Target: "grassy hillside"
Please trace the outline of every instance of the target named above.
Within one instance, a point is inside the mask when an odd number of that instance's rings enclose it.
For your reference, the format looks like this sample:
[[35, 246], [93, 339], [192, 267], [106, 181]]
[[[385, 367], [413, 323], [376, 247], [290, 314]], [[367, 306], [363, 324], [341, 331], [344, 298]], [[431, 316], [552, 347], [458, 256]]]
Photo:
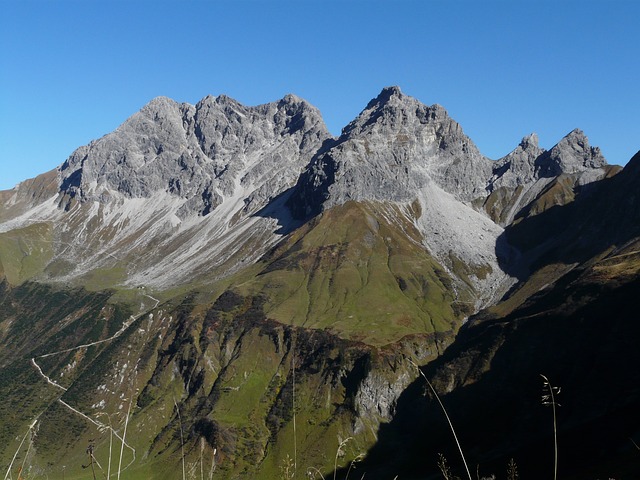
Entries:
[[233, 287], [242, 296], [264, 298], [264, 311], [267, 316], [282, 323], [317, 329], [326, 329], [342, 337], [374, 345], [382, 345], [400, 340], [404, 335], [454, 331], [467, 310], [468, 290], [456, 287], [448, 274], [427, 252], [421, 244], [421, 239], [409, 221], [398, 209], [351, 202], [327, 211], [291, 235], [262, 261], [263, 267], [255, 277]]
[[35, 419], [37, 434], [25, 437], [29, 445], [26, 465], [55, 478], [84, 478], [90, 465], [89, 448], [104, 470], [112, 459], [113, 470], [127, 423], [123, 460], [128, 478], [177, 478], [184, 460], [186, 470], [210, 469], [214, 458], [216, 478], [278, 478], [284, 468], [300, 477], [310, 466], [328, 474], [336, 463], [342, 467], [374, 444], [380, 423], [390, 421], [397, 396], [416, 374], [409, 360], [428, 361], [451, 341], [464, 311], [456, 308], [457, 294], [449, 277], [424, 250], [409, 220], [394, 211], [378, 211], [372, 206], [350, 204], [331, 211], [290, 235], [257, 265], [199, 291], [182, 293], [148, 311], [149, 301], [123, 304], [122, 299], [144, 299], [150, 295], [62, 290], [28, 283], [13, 288], [4, 282], [2, 328], [7, 380], [3, 385], [3, 408], [16, 413], [1, 422], [6, 446], [0, 457], [6, 466], [16, 450], [22, 460], [27, 451], [17, 445]]

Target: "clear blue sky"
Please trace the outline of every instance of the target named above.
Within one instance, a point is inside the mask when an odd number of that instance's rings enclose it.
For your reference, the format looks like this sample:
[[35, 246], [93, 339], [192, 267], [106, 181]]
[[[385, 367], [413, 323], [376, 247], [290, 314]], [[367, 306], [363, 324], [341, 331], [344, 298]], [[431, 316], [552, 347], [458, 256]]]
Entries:
[[404, 92], [427, 104], [441, 103], [487, 156], [498, 159], [514, 148], [525, 134], [538, 132], [542, 146], [548, 149], [574, 128], [581, 128], [612, 163], [623, 164], [640, 148], [640, 2], [636, 0], [570, 1], [353, 0], [153, 1], [135, 0], [0, 0], [0, 190], [58, 166], [78, 147], [113, 130], [155, 96], [163, 95], [193, 104], [206, 95], [226, 94], [245, 104], [254, 105], [276, 100], [288, 93], [296, 93], [320, 109], [330, 130], [336, 135], [386, 85], [399, 85]]

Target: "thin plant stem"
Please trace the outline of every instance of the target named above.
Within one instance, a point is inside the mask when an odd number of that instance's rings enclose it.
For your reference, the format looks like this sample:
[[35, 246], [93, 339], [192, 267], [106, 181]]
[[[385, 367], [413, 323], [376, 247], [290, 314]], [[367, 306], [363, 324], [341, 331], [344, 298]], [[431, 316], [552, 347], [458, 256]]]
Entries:
[[292, 399], [293, 421], [293, 429], [294, 451], [294, 479], [297, 472], [297, 439], [296, 416], [295, 387], [296, 377], [295, 352], [295, 334], [293, 338], [292, 351]]
[[213, 448], [212, 455], [212, 460], [211, 467], [209, 475], [209, 480], [212, 480], [213, 476], [213, 473], [216, 465], [215, 460], [215, 456], [217, 452], [217, 448]]
[[[33, 444], [33, 436], [31, 435], [27, 450], [27, 451], [23, 460], [22, 464], [20, 468], [20, 472], [22, 472], [24, 471], [24, 467]], [[21, 475], [18, 476], [21, 477]]]
[[118, 469], [117, 479], [120, 480], [121, 468], [124, 448], [127, 428], [131, 406], [133, 398], [131, 398], [125, 419], [124, 431], [123, 432], [122, 441], [119, 460]]
[[351, 461], [345, 477], [345, 480], [348, 480], [350, 472], [354, 468], [356, 463], [362, 459], [364, 455], [361, 453], [360, 453]]
[[539, 374], [543, 379], [544, 383], [543, 387], [544, 391], [543, 396], [543, 405], [551, 405], [552, 409], [553, 417], [554, 445], [554, 480], [557, 480], [558, 458], [557, 426], [556, 409], [556, 403], [555, 394], [560, 392], [560, 387], [554, 387], [545, 375]]
[[111, 468], [112, 453], [113, 433], [113, 429], [111, 423], [111, 419], [109, 415], [109, 419], [110, 429], [109, 427], [110, 433], [109, 454], [108, 460], [107, 473], [107, 479], [111, 479], [111, 472], [110, 474]]
[[343, 449], [346, 445], [352, 438], [353, 437], [348, 437], [342, 441], [339, 437], [339, 444], [337, 449], [334, 461], [334, 465], [333, 480], [336, 480], [337, 472], [337, 467], [338, 457], [343, 453], [344, 453]]
[[201, 480], [204, 480], [203, 467], [203, 460], [204, 442], [204, 438], [202, 437], [200, 437], [200, 466], [201, 476]]
[[558, 452], [557, 431], [557, 427], [556, 410], [554, 397], [552, 389], [552, 408], [553, 416], [554, 438], [554, 480], [558, 479], [557, 478], [558, 458]]
[[90, 453], [90, 464], [92, 472], [93, 480], [96, 480], [95, 470], [94, 466], [93, 455], [94, 454]]
[[417, 369], [419, 373], [424, 379], [438, 402], [446, 418], [452, 433], [457, 446], [465, 468], [469, 480], [473, 480], [461, 446], [454, 428], [451, 420], [439, 396], [431, 383], [426, 376], [422, 371], [417, 364], [410, 360], [410, 361]]
[[309, 467], [307, 471], [309, 477], [311, 477], [311, 474], [314, 474], [314, 478], [315, 478], [315, 474], [319, 475], [319, 477], [323, 480], [325, 480], [325, 477], [324, 477], [319, 469], [315, 467]]
[[11, 469], [24, 442], [29, 434], [37, 423], [37, 417], [31, 424], [29, 427], [17, 449], [8, 467], [7, 471], [5, 475], [4, 480], [8, 480], [6, 479], [9, 478]]
[[187, 479], [186, 478], [185, 466], [184, 449], [184, 445], [183, 432], [180, 411], [174, 396], [174, 403], [179, 421], [180, 432], [181, 444], [182, 469], [182, 476], [183, 480]]

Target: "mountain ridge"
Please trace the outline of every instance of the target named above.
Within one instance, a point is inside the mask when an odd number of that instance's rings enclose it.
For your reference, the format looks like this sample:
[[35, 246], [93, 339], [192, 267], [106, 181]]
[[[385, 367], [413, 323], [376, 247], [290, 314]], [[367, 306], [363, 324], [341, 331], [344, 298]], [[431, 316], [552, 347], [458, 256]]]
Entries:
[[[335, 138], [328, 133], [319, 111], [296, 96], [249, 108], [224, 95], [205, 97], [194, 106], [159, 96], [113, 132], [75, 151], [62, 166], [0, 194], [0, 438], [0, 463], [7, 466], [17, 446], [16, 431], [29, 438], [28, 463], [53, 478], [65, 477], [82, 478], [88, 443], [104, 466], [110, 439], [119, 444], [128, 408], [130, 412], [125, 458], [130, 478], [175, 479], [183, 459], [190, 469], [203, 468], [203, 452], [222, 478], [275, 478], [296, 462], [316, 467], [325, 476], [368, 451], [367, 478], [386, 478], [406, 471], [419, 477], [437, 467], [424, 464], [421, 435], [431, 451], [449, 434], [434, 423], [442, 412], [423, 396], [424, 386], [415, 364], [421, 364], [447, 402], [452, 401], [473, 456], [480, 462], [501, 460], [532, 445], [525, 434], [507, 431], [510, 423], [535, 432], [537, 442], [548, 439], [524, 409], [506, 409], [487, 446], [470, 412], [501, 414], [491, 407], [492, 392], [507, 388], [510, 400], [530, 392], [531, 374], [542, 364], [549, 375], [565, 375], [573, 389], [587, 384], [589, 368], [590, 354], [616, 365], [636, 357], [616, 332], [635, 332], [629, 316], [614, 314], [611, 323], [597, 320], [620, 300], [630, 312], [638, 274], [638, 157], [622, 169], [610, 165], [578, 129], [570, 132], [547, 152], [532, 133], [511, 152], [497, 161], [486, 158], [440, 105], [427, 105], [388, 86]], [[559, 425], [564, 435], [575, 434], [574, 424], [590, 425], [589, 412], [603, 420], [616, 393], [612, 382], [610, 391], [588, 396], [571, 421]], [[547, 338], [556, 346], [557, 367], [545, 360]], [[409, 417], [412, 446], [401, 444]], [[592, 346], [589, 355], [581, 354], [580, 340]], [[579, 363], [570, 372], [570, 351]], [[634, 408], [634, 392], [623, 408]], [[523, 375], [504, 370], [514, 364]], [[399, 445], [401, 463], [392, 458]], [[532, 456], [545, 450], [536, 444]]]

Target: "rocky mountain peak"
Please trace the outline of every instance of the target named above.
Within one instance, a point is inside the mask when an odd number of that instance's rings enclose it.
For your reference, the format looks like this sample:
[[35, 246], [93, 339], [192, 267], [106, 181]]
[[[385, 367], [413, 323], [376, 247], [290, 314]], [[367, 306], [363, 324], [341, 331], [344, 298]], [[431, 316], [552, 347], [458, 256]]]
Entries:
[[378, 96], [370, 101], [366, 108], [367, 109], [383, 106], [392, 103], [397, 103], [402, 101], [406, 97], [398, 86], [389, 86], [383, 88]]
[[172, 99], [165, 96], [158, 96], [149, 101], [146, 105], [142, 107], [141, 112], [146, 113], [156, 112], [172, 110], [179, 108], [179, 104]]
[[385, 87], [343, 131], [341, 136], [330, 149], [316, 156], [301, 179], [294, 209], [297, 215], [304, 216], [330, 206], [340, 205], [349, 200], [409, 202], [419, 197], [423, 188], [431, 181], [460, 200], [470, 201], [484, 194], [487, 180], [491, 174], [491, 161], [480, 154], [476, 146], [463, 132], [459, 124], [449, 117], [446, 111], [439, 105], [427, 106], [414, 98], [403, 94], [398, 87]]
[[540, 148], [537, 134], [531, 133], [523, 138], [519, 144], [514, 150], [504, 157], [496, 161], [493, 166], [493, 175], [489, 181], [487, 189], [490, 193], [500, 187], [515, 188], [519, 185], [530, 183], [535, 180], [535, 163], [538, 158], [545, 150]]
[[254, 107], [248, 107], [225, 95], [205, 97], [195, 105], [181, 104], [165, 97], [155, 98], [113, 132], [73, 153], [59, 170], [61, 190], [66, 197], [104, 202], [115, 195], [127, 198], [149, 198], [159, 191], [185, 200], [178, 214], [180, 218], [195, 213], [206, 215], [226, 198], [236, 195], [248, 195], [245, 199], [253, 210], [294, 183], [298, 174], [314, 153], [330, 135], [318, 111], [300, 98], [290, 95], [278, 101]]
[[372, 99], [358, 116], [343, 129], [342, 133], [342, 137], [361, 134], [367, 131], [373, 132], [381, 128], [396, 127], [406, 116], [402, 112], [410, 109], [412, 103], [417, 102], [412, 98], [404, 95], [398, 87], [385, 87], [378, 96]]
[[541, 156], [536, 163], [537, 171], [538, 175], [542, 177], [556, 176], [563, 173], [572, 174], [581, 172], [592, 169], [600, 169], [607, 166], [607, 162], [598, 147], [591, 147], [586, 136], [582, 130], [578, 129], [574, 129], [562, 139], [545, 155]]
[[523, 137], [519, 145], [523, 150], [525, 150], [530, 148], [534, 149], [539, 148], [539, 140], [538, 136], [535, 132]]
[[311, 105], [303, 99], [294, 94], [290, 93], [286, 95], [277, 103], [282, 104], [287, 104], [289, 105], [294, 104], [303, 104], [307, 106], [311, 107]]

